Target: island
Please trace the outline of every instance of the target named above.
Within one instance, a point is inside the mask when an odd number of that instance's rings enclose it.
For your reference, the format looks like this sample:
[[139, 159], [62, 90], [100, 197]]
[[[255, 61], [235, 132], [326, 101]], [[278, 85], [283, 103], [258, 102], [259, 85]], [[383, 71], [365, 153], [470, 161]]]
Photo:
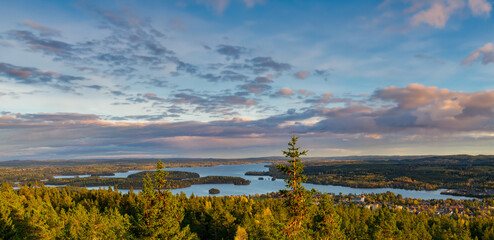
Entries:
[[220, 192], [220, 190], [215, 188], [211, 188], [210, 190], [209, 188], [209, 194], [219, 194]]

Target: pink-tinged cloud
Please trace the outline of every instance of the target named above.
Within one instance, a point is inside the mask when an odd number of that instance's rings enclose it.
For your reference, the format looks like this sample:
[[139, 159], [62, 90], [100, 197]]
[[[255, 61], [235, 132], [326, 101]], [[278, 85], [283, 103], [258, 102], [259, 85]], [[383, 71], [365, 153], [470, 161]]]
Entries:
[[305, 89], [300, 89], [296, 92], [300, 95], [307, 96], [307, 97], [310, 96], [314, 95], [314, 93], [309, 91]]
[[156, 94], [150, 93], [148, 93], [144, 95], [144, 97], [150, 100], [160, 101], [164, 101], [166, 99], [158, 97]]
[[311, 71], [300, 71], [296, 73], [295, 76], [298, 79], [303, 80], [307, 78], [308, 76], [309, 78], [310, 72]]
[[24, 22], [25, 23], [30, 26], [30, 27], [39, 31], [41, 35], [46, 35], [46, 36], [50, 35], [59, 36], [61, 32], [55, 29], [44, 26], [37, 23], [29, 19], [25, 19]]
[[23, 78], [27, 78], [31, 76], [31, 72], [26, 70], [19, 70], [13, 69], [9, 69], [5, 71], [6, 73], [17, 76]]
[[459, 10], [463, 8], [465, 4], [463, 0], [448, 0], [444, 2], [440, 1], [435, 1], [428, 9], [420, 11], [412, 16], [411, 22], [412, 26], [417, 26], [424, 23], [437, 28], [444, 28], [451, 15], [455, 13]]
[[461, 64], [465, 66], [466, 65], [470, 65], [482, 55], [482, 62], [483, 64], [487, 64], [493, 62], [494, 62], [494, 43], [490, 42], [477, 49], [469, 56], [462, 61]]
[[60, 75], [60, 74], [55, 72], [49, 71], [47, 72], [37, 71], [36, 74], [43, 75], [45, 75], [55, 77], [59, 77]]
[[479, 16], [484, 15], [488, 17], [490, 16], [490, 13], [492, 9], [492, 4], [485, 0], [468, 0], [468, 4], [472, 12], [475, 16]]
[[324, 93], [320, 100], [321, 103], [328, 103], [330, 102], [330, 98], [334, 95], [331, 93], [326, 93], [325, 95]]
[[466, 7], [471, 11], [474, 16], [484, 16], [489, 17], [493, 6], [486, 0], [468, 0], [468, 7], [467, 5], [467, 0], [437, 0], [423, 1], [415, 0], [411, 2], [411, 6], [403, 11], [406, 14], [413, 14], [410, 23], [413, 26], [424, 24], [437, 28], [444, 28], [453, 15], [460, 15]]
[[284, 97], [288, 97], [294, 95], [294, 92], [289, 88], [282, 88], [284, 89], [280, 89], [276, 94], [278, 96]]
[[454, 93], [447, 89], [440, 89], [436, 87], [427, 87], [420, 84], [411, 84], [404, 88], [398, 88], [394, 86], [378, 90], [375, 92], [374, 96], [384, 100], [390, 100], [398, 103], [398, 107], [401, 109], [409, 109], [418, 107], [423, 106], [432, 102], [439, 99], [442, 99], [454, 96]]
[[382, 135], [378, 134], [367, 134], [362, 137], [369, 139], [379, 140], [383, 138]]

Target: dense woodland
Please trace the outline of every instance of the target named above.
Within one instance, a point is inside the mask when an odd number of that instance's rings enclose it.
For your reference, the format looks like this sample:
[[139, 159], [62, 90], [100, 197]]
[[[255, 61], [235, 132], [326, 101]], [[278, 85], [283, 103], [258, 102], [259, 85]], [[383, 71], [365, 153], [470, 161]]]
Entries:
[[[159, 161], [154, 172], [144, 177], [143, 190], [137, 194], [132, 191], [124, 195], [111, 186], [106, 190], [88, 190], [84, 188], [60, 188], [46, 187], [41, 183], [35, 182], [15, 190], [5, 181], [0, 188], [0, 239], [238, 239], [422, 239], [494, 239], [494, 198], [485, 198], [481, 200], [432, 200], [426, 201], [406, 198], [390, 193], [361, 196], [355, 202], [356, 196], [329, 195], [307, 190], [300, 184], [307, 180], [301, 158], [307, 153], [296, 147], [297, 137], [293, 136], [287, 151], [283, 151], [288, 163], [276, 165], [277, 170], [284, 175], [287, 188], [275, 193], [259, 196], [199, 197], [173, 194], [167, 189], [170, 181], [181, 179], [185, 176], [196, 177], [187, 173], [165, 172], [163, 163]], [[132, 177], [140, 178], [142, 174]]]
[[[42, 187], [24, 187], [16, 191], [4, 184], [0, 191], [0, 235], [2, 239], [148, 239], [156, 238], [173, 239], [242, 239], [289, 239], [283, 230], [290, 220], [290, 216], [283, 198], [277, 198], [272, 196], [188, 197], [181, 195], [176, 196], [166, 193], [161, 200], [170, 205], [161, 212], [157, 204], [148, 205], [154, 198], [142, 193], [122, 194], [113, 190], [90, 190], [83, 189], [79, 192], [61, 189]], [[405, 210], [400, 210], [384, 205], [376, 211], [351, 203], [337, 202], [329, 195], [320, 195], [317, 199], [318, 204], [312, 204], [307, 212], [308, 220], [301, 225], [302, 233], [309, 239], [478, 239], [494, 239], [494, 216], [492, 212], [474, 216], [466, 214], [439, 215], [429, 212], [415, 214]], [[374, 197], [380, 200], [399, 201], [393, 194], [379, 194]], [[465, 201], [471, 204], [490, 204], [486, 202], [473, 201]], [[416, 200], [402, 199], [412, 204]], [[168, 221], [169, 226], [160, 225]], [[451, 200], [452, 205], [459, 201]]]

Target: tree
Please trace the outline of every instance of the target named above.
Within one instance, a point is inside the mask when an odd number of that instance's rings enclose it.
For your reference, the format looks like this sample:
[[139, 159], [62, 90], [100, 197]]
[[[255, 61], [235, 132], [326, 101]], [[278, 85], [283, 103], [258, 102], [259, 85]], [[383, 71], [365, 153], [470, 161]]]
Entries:
[[248, 239], [248, 235], [246, 231], [243, 227], [239, 226], [238, 226], [236, 234], [234, 240], [246, 240]]
[[335, 213], [334, 208], [334, 204], [332, 200], [328, 194], [322, 194], [319, 200], [319, 204], [313, 219], [314, 237], [316, 239], [343, 239], [343, 234], [339, 228], [340, 222], [339, 216]]
[[194, 239], [198, 237], [195, 234], [191, 233], [188, 226], [182, 229], [180, 225], [184, 217], [184, 209], [180, 206], [177, 198], [167, 189], [165, 189], [166, 179], [168, 173], [163, 170], [163, 163], [159, 159], [154, 176], [154, 180], [148, 173], [145, 180], [144, 187], [141, 193], [140, 212], [137, 217], [136, 222], [138, 226], [135, 233], [141, 234], [143, 238], [156, 239]]
[[300, 151], [296, 144], [299, 137], [296, 137], [294, 132], [290, 142], [288, 144], [289, 146], [288, 151], [282, 151], [285, 157], [288, 158], [287, 165], [280, 164], [275, 167], [288, 177], [284, 181], [288, 184], [285, 186], [291, 190], [280, 190], [280, 193], [285, 196], [285, 202], [290, 218], [288, 223], [283, 230], [286, 235], [291, 239], [302, 237], [306, 230], [305, 225], [308, 219], [308, 214], [312, 205], [312, 193], [306, 190], [301, 184], [307, 180], [305, 175], [302, 174], [304, 165], [301, 161], [301, 156], [305, 156], [308, 151], [306, 150]]

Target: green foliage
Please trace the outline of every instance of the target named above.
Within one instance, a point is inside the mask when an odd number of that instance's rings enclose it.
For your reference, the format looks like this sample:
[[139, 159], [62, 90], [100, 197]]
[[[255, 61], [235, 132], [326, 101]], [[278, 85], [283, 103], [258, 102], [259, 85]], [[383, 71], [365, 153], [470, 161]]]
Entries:
[[[38, 186], [25, 187], [15, 190], [7, 184], [2, 184], [0, 191], [0, 239], [195, 239], [286, 239], [292, 237], [283, 232], [292, 217], [284, 199], [277, 198], [275, 194], [258, 197], [248, 196], [200, 197], [180, 195], [167, 195], [168, 200], [163, 201], [170, 205], [165, 206], [155, 202], [166, 213], [156, 212], [152, 221], [143, 219], [144, 205], [150, 199], [134, 193], [121, 194], [112, 190], [86, 190], [76, 191]], [[438, 239], [475, 239], [486, 240], [494, 239], [494, 210], [479, 211], [481, 207], [489, 210], [491, 199], [480, 201], [431, 200], [403, 199], [391, 193], [366, 195], [366, 202], [389, 202], [378, 209], [374, 210], [348, 203], [343, 196], [318, 195], [312, 200], [318, 204], [308, 209], [304, 230], [298, 233], [296, 239], [415, 239], [419, 240]], [[398, 203], [415, 207], [437, 205], [446, 206], [465, 205], [471, 209], [470, 214], [437, 215], [432, 212], [412, 213], [392, 207]], [[153, 193], [149, 193], [156, 202], [160, 193], [159, 183], [152, 181]], [[142, 223], [148, 228], [145, 232], [141, 232]], [[165, 219], [162, 226], [156, 224]], [[172, 211], [179, 219], [173, 218]]]
[[[0, 239], [199, 239], [381, 239], [411, 239], [418, 240], [441, 239], [473, 239], [486, 240], [494, 239], [494, 199], [490, 198], [479, 200], [425, 200], [405, 198], [391, 193], [365, 195], [365, 203], [357, 204], [350, 202], [354, 195], [346, 195], [312, 194], [293, 182], [286, 182], [290, 186], [297, 186], [297, 190], [302, 191], [304, 197], [293, 195], [294, 189], [282, 192], [286, 195], [275, 193], [258, 196], [188, 197], [184, 194], [173, 195], [163, 187], [168, 184], [167, 173], [162, 170], [163, 165], [159, 162], [154, 177], [150, 176], [146, 179], [146, 188], [138, 194], [132, 192], [121, 195], [114, 186], [104, 190], [92, 190], [72, 188], [49, 188], [42, 185], [35, 184], [14, 190], [9, 184], [3, 183], [0, 188]], [[295, 144], [297, 139], [293, 137], [288, 152], [293, 151], [289, 160], [300, 159], [299, 150]], [[293, 167], [293, 161], [287, 169], [300, 177], [303, 168]], [[305, 210], [301, 219], [290, 207], [298, 207]], [[292, 221], [302, 219], [299, 229], [290, 228]], [[367, 208], [365, 204], [381, 203], [379, 209]], [[441, 208], [449, 210], [443, 214], [436, 214]], [[411, 212], [405, 207], [416, 208], [417, 212]], [[298, 205], [297, 200], [303, 200], [303, 204]], [[299, 166], [300, 161], [295, 161], [295, 166]], [[293, 178], [298, 183], [302, 178]], [[463, 211], [458, 211], [458, 206], [463, 207]]]
[[319, 198], [319, 203], [313, 218], [312, 221], [313, 227], [313, 231], [317, 239], [343, 239], [343, 233], [339, 230], [340, 222], [339, 216], [335, 212], [334, 207], [334, 203], [328, 195], [322, 195], [320, 199]]
[[300, 148], [296, 146], [299, 137], [296, 137], [294, 132], [290, 142], [288, 144], [289, 146], [288, 151], [282, 151], [285, 157], [288, 158], [287, 165], [280, 164], [276, 166], [282, 173], [288, 176], [285, 180], [287, 187], [291, 190], [281, 190], [280, 193], [286, 197], [285, 204], [289, 213], [290, 219], [287, 225], [283, 230], [286, 235], [291, 239], [300, 238], [305, 234], [307, 230], [306, 226], [310, 209], [312, 206], [312, 194], [304, 188], [301, 184], [307, 180], [306, 176], [302, 174], [305, 165], [301, 161], [301, 156], [305, 156], [308, 151], [300, 151]]
[[246, 231], [243, 227], [239, 226], [238, 226], [236, 234], [234, 238], [234, 240], [248, 240], [248, 235]]
[[300, 189], [305, 190], [301, 184], [307, 180], [306, 176], [302, 174], [305, 165], [301, 161], [301, 156], [305, 156], [308, 151], [306, 150], [300, 152], [299, 147], [296, 147], [296, 144], [299, 138], [295, 136], [294, 132], [291, 140], [288, 144], [290, 146], [287, 151], [282, 151], [285, 157], [287, 158], [288, 165], [279, 164], [275, 166], [284, 174], [289, 176], [285, 180], [287, 183], [287, 187], [291, 189], [296, 192]]
[[102, 213], [94, 206], [89, 209], [89, 210], [80, 204], [75, 207], [70, 209], [66, 214], [62, 214], [65, 223], [65, 227], [61, 236], [64, 239], [127, 239], [131, 237], [131, 233], [129, 231], [130, 223], [129, 216], [120, 214], [118, 210], [108, 208]]
[[135, 232], [142, 237], [152, 239], [192, 239], [196, 236], [191, 233], [188, 227], [182, 229], [180, 225], [184, 216], [184, 209], [179, 204], [178, 200], [169, 190], [165, 189], [168, 172], [163, 171], [163, 163], [159, 160], [156, 167], [156, 171], [154, 174], [154, 181], [148, 174], [145, 182], [143, 191], [140, 193], [142, 197], [139, 203], [139, 210], [135, 224], [136, 227]]

